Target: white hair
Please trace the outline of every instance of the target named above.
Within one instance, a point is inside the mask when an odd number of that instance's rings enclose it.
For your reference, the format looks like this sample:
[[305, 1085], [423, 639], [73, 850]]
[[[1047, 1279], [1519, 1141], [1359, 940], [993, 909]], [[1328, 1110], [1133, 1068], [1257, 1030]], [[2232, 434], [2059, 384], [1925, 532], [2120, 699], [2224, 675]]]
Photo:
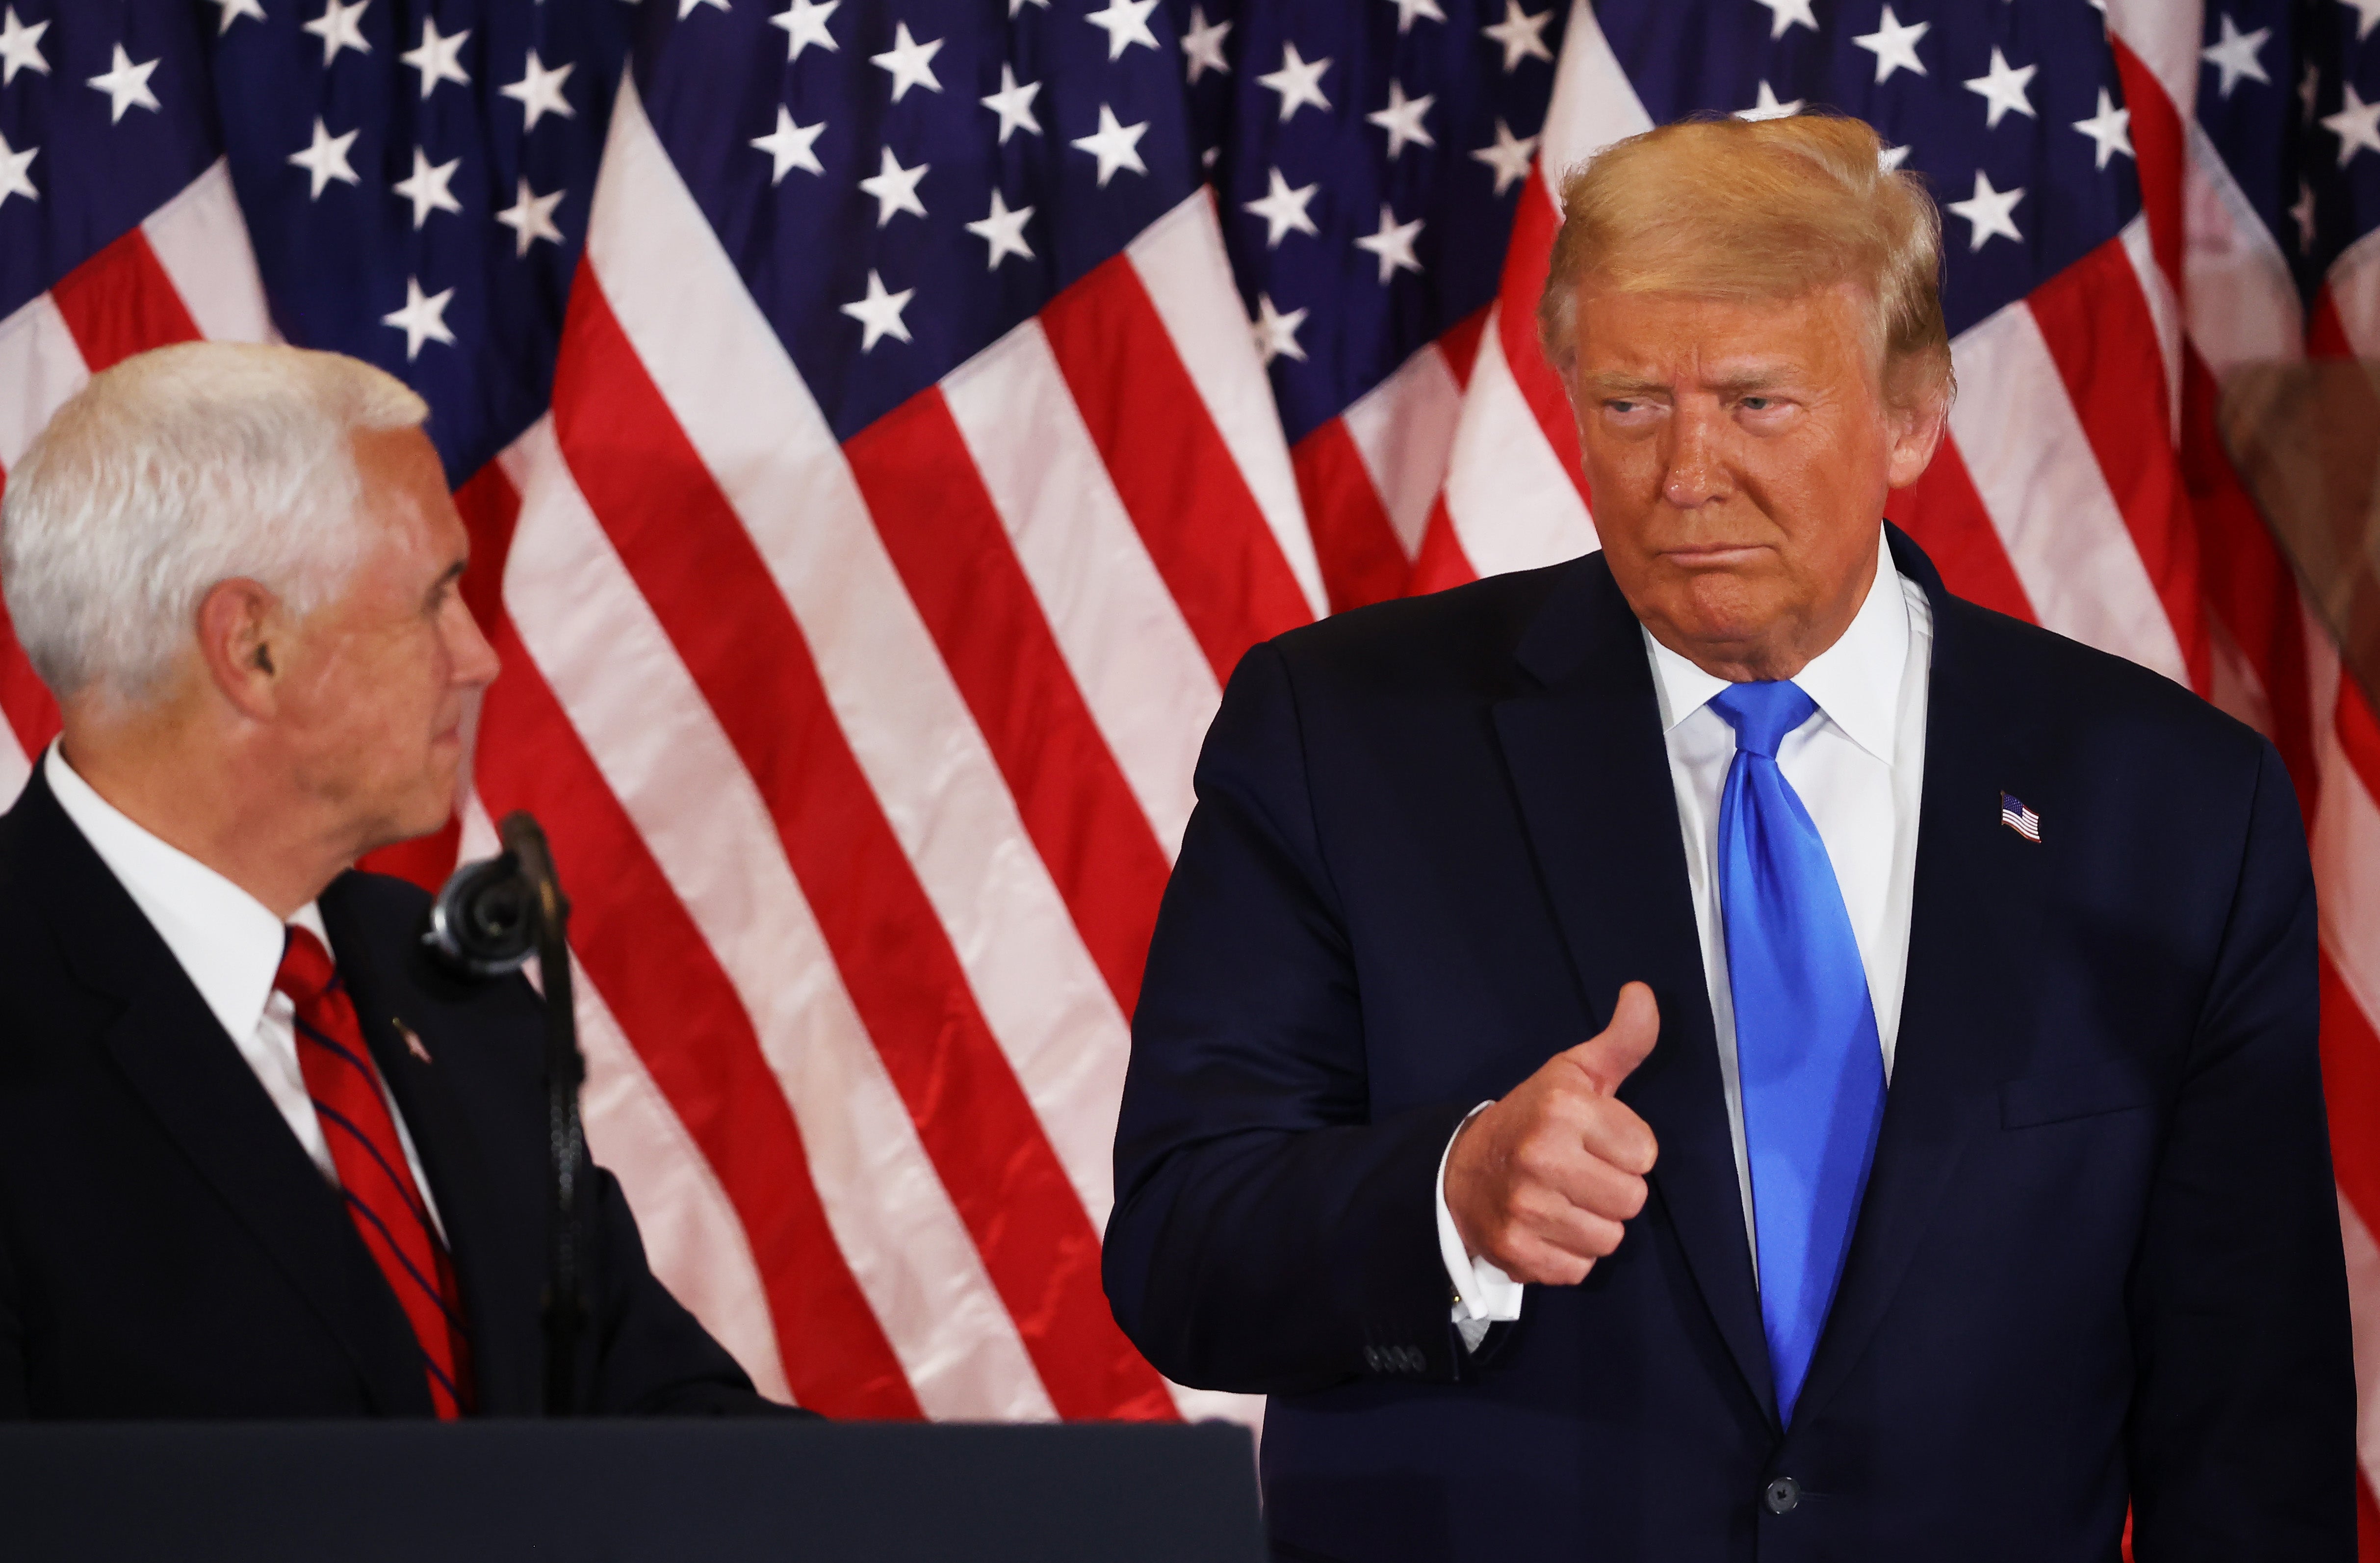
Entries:
[[18, 639], [38, 674], [61, 701], [95, 688], [136, 704], [156, 694], [193, 636], [198, 603], [222, 580], [253, 579], [301, 617], [334, 596], [362, 556], [367, 539], [352, 439], [355, 433], [418, 427], [429, 414], [426, 403], [395, 376], [348, 357], [286, 347], [198, 342], [137, 354], [98, 375], [59, 409], [13, 470], [0, 502], [0, 583]]

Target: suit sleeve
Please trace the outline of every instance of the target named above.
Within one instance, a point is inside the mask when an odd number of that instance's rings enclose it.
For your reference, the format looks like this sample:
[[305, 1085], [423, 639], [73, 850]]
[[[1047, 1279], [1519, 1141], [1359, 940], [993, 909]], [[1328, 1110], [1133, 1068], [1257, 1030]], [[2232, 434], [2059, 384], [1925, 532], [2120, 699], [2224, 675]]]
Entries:
[[596, 1414], [668, 1416], [802, 1414], [759, 1395], [742, 1368], [650, 1272], [635, 1220], [622, 1189], [610, 1172], [592, 1167], [601, 1267], [593, 1291], [599, 1343], [592, 1406]]
[[1440, 1153], [1472, 1102], [1448, 1102], [1375, 1121], [1369, 1110], [1362, 1007], [1345, 921], [1320, 850], [1293, 680], [1279, 648], [1264, 644], [1242, 660], [1208, 738], [1196, 775], [1198, 800], [1163, 901], [1137, 1008], [1115, 1154], [1118, 1202], [1108, 1228], [1103, 1276], [1119, 1325], [1160, 1371], [1188, 1386], [1257, 1393], [1294, 1392], [1366, 1374], [1452, 1379], [1463, 1372], [1434, 1225], [1434, 1182]]
[[2129, 1297], [2139, 1375], [2127, 1442], [2133, 1485], [2135, 1556], [2143, 1563], [2262, 1559], [2352, 1559], [2356, 1555], [2354, 1375], [2340, 1232], [2321, 1089], [2315, 898], [2300, 813], [2279, 756], [2265, 745], [2238, 882], [2154, 1190]]

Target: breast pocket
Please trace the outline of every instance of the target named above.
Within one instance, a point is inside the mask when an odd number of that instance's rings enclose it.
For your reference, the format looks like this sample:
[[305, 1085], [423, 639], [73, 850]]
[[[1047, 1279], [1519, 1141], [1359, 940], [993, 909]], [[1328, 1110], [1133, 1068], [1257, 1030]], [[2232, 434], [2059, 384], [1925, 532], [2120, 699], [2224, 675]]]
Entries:
[[2155, 1106], [2158, 1097], [2155, 1084], [2141, 1065], [2126, 1060], [2060, 1068], [2006, 1082], [2001, 1087], [2002, 1129], [2012, 1130]]

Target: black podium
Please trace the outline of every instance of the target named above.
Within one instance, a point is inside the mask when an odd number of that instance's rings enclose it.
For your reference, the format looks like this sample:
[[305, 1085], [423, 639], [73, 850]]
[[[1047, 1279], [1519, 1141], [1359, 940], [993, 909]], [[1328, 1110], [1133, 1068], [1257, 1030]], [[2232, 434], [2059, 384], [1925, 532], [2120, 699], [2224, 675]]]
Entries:
[[48, 1425], [0, 1428], [0, 1556], [28, 1563], [47, 1559], [438, 1560], [662, 1561], [832, 1559], [832, 1563], [1262, 1563], [1253, 1450], [1247, 1430], [1232, 1425], [975, 1425], [760, 1423], [728, 1421], [430, 1423]]

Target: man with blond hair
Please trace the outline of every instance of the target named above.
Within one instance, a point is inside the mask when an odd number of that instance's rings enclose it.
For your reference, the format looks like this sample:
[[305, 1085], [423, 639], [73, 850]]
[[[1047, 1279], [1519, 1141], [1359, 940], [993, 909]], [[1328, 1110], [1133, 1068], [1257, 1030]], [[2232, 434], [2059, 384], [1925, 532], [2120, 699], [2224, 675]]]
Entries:
[[[66, 403], [11, 473], [0, 512], [0, 580], [20, 643], [60, 704], [65, 729], [0, 824], [0, 1419], [533, 1415], [547, 1380], [540, 1320], [547, 1247], [547, 1162], [541, 1003], [523, 979], [459, 983], [424, 961], [422, 892], [351, 868], [365, 851], [439, 828], [451, 812], [467, 719], [497, 664], [456, 590], [468, 546], [413, 391], [360, 361], [285, 348], [194, 344], [128, 359]], [[572, 1374], [579, 1408], [609, 1414], [766, 1410], [735, 1362], [650, 1274], [627, 1204], [610, 1175], [589, 1166], [588, 1324]]]
[[1615, 144], [1571, 177], [1540, 318], [1545, 350], [1568, 386], [1603, 549], [1568, 563], [1344, 616], [1255, 648], [1236, 671], [1200, 761], [1198, 796], [1149, 956], [1120, 1125], [1106, 1282], [1122, 1325], [1161, 1371], [1189, 1385], [1269, 1394], [1262, 1452], [1269, 1532], [1282, 1558], [1956, 1559], [2110, 1563], [2129, 1521], [2141, 1562], [2355, 1556], [2354, 1373], [2316, 1051], [2315, 908], [2295, 793], [2270, 745], [2159, 676], [1957, 599], [1886, 509], [1932, 459], [1953, 393], [1934, 203], [1856, 120], [1685, 122]]

